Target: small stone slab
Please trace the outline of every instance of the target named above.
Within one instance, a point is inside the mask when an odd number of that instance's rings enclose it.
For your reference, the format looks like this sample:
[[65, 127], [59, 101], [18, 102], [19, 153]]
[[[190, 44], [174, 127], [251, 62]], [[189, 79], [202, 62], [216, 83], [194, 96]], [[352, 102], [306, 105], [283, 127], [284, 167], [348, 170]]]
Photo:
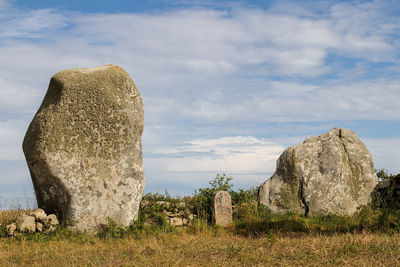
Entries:
[[232, 210], [231, 197], [228, 192], [224, 191], [218, 191], [214, 196], [214, 202], [213, 206], [214, 212], [214, 220], [215, 224], [224, 227], [228, 225], [232, 222]]

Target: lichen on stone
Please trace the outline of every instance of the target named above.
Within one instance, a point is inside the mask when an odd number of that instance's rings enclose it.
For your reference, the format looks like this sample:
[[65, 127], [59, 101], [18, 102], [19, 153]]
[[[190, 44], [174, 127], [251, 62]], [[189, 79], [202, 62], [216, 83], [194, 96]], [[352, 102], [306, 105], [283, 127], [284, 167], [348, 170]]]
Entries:
[[365, 145], [359, 140], [355, 133], [349, 130], [336, 128], [324, 134], [307, 139], [303, 142], [285, 150], [277, 162], [277, 169], [272, 177], [259, 187], [259, 203], [270, 208], [272, 212], [281, 212], [290, 211], [307, 215], [324, 215], [328, 214], [349, 215], [355, 212], [360, 207], [367, 204], [370, 200], [370, 194], [377, 183], [377, 179], [373, 165], [372, 157]]
[[[144, 187], [144, 179], [141, 146], [141, 137], [143, 130], [143, 104], [138, 90], [129, 75], [120, 67], [110, 65], [86, 69], [71, 69], [59, 72], [52, 77], [42, 104], [31, 123], [24, 139], [23, 147], [32, 178], [39, 205], [48, 210], [58, 210], [61, 218], [76, 222], [80, 228], [89, 227], [105, 222], [106, 217], [117, 218], [121, 224], [127, 224], [137, 217], [137, 210]], [[129, 193], [141, 195], [133, 198], [126, 197]], [[81, 223], [84, 216], [89, 217], [85, 223]], [[125, 187], [118, 186], [120, 181], [124, 181]], [[105, 180], [109, 186], [104, 188]]]

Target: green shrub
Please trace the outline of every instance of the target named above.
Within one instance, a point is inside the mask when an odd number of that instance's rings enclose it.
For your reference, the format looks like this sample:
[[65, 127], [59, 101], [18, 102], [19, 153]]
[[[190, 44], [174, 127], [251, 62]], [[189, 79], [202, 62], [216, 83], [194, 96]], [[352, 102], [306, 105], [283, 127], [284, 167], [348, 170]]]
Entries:
[[371, 205], [375, 209], [379, 208], [387, 210], [391, 210], [396, 211], [400, 208], [400, 175], [389, 174], [385, 169], [381, 169], [376, 171], [378, 178], [388, 184], [384, 187], [377, 187], [375, 191], [371, 195], [372, 200]]
[[384, 168], [376, 170], [375, 171], [377, 176], [379, 180], [383, 180], [393, 178], [396, 176], [394, 174], [388, 173], [389, 172], [385, 169]]
[[212, 222], [212, 213], [213, 197], [215, 193], [221, 190], [230, 192], [233, 185], [229, 182], [231, 182], [233, 178], [224, 173], [221, 175], [217, 174], [215, 178], [209, 182], [210, 187], [202, 188], [195, 192], [194, 196], [190, 204], [193, 208], [192, 212], [197, 215], [198, 220], [203, 220], [210, 223]]

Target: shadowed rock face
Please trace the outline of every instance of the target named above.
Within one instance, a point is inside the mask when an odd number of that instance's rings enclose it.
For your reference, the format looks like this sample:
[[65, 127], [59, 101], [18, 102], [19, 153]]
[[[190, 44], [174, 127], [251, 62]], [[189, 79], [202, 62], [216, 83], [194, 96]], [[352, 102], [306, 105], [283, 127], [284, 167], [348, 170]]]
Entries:
[[62, 221], [79, 230], [95, 231], [100, 224], [106, 223], [107, 216], [122, 225], [127, 225], [136, 218], [145, 183], [142, 160], [141, 137], [144, 125], [142, 99], [134, 83], [127, 73], [119, 67], [109, 65], [94, 68], [82, 69], [71, 69], [59, 72], [53, 76], [43, 102], [28, 129], [23, 142], [23, 148], [34, 186], [39, 207], [44, 209], [47, 213], [56, 213]]
[[285, 150], [278, 160], [276, 170], [273, 176], [261, 185], [259, 191], [259, 203], [265, 205], [275, 213], [290, 211], [306, 215], [325, 215], [329, 214], [346, 215], [351, 215], [360, 207], [369, 204], [371, 193], [378, 182], [374, 169], [373, 161], [370, 152], [353, 131], [335, 128], [325, 134], [309, 138], [303, 142]]

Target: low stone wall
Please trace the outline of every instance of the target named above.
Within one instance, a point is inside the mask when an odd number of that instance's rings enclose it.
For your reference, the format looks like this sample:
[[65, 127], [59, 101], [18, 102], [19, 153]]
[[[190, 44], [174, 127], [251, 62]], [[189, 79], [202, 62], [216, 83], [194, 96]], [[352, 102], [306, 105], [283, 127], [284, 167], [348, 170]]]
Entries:
[[140, 205], [140, 209], [152, 209], [156, 211], [165, 215], [167, 220], [170, 225], [179, 227], [181, 226], [185, 226], [191, 223], [197, 216], [191, 212], [192, 209], [183, 201], [156, 201], [142, 200]]
[[8, 236], [16, 236], [24, 233], [31, 232], [29, 233], [38, 232], [42, 232], [46, 233], [54, 231], [59, 223], [57, 216], [54, 214], [47, 215], [43, 209], [37, 209], [27, 214], [22, 214], [17, 217], [16, 220], [8, 224], [7, 224], [5, 228]]

